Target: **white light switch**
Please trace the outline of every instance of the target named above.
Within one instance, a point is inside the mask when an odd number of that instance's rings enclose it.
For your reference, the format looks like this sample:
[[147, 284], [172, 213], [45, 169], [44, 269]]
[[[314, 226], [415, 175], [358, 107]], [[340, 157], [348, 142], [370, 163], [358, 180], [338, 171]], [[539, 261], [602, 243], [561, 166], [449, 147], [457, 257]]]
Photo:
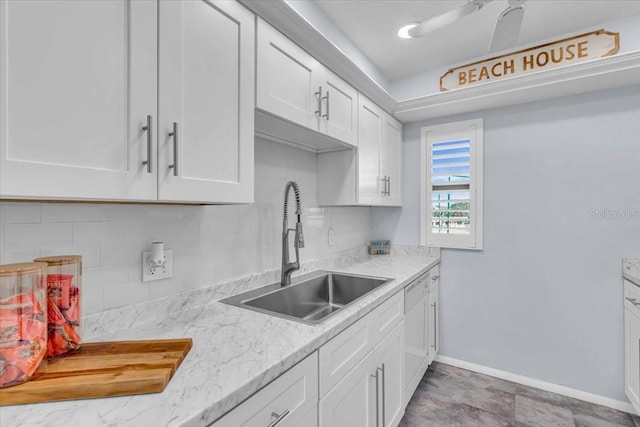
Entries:
[[334, 232], [333, 228], [329, 228], [328, 233], [328, 244], [329, 246], [333, 246], [335, 242], [334, 241]]

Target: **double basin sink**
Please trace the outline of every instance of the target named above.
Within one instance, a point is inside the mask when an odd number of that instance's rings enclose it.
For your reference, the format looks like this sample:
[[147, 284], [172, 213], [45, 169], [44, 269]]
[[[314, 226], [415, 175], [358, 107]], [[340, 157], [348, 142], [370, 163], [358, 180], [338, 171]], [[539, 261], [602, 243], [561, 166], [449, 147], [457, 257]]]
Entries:
[[319, 271], [299, 277], [291, 285], [283, 286], [278, 282], [264, 287], [239, 294], [226, 298], [220, 301], [228, 304], [312, 325], [317, 325], [369, 293], [393, 279], [331, 272]]

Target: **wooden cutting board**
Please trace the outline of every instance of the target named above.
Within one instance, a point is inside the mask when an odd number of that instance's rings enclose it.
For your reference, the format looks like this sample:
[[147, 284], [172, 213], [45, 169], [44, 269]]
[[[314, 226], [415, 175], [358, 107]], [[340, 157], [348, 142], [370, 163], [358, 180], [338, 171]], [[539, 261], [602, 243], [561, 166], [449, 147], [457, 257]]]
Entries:
[[39, 369], [29, 381], [21, 385], [0, 389], [0, 406], [42, 402], [141, 394], [154, 393], [163, 391], [187, 354], [192, 346], [192, 339], [180, 339], [137, 341], [123, 341], [96, 343], [83, 343], [79, 352], [57, 359], [49, 360], [46, 366]]

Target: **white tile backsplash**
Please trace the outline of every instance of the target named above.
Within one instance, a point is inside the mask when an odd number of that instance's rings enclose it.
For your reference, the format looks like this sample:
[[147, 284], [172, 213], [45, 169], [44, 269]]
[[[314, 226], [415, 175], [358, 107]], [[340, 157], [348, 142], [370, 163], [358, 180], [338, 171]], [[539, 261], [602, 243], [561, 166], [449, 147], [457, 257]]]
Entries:
[[46, 223], [63, 222], [101, 221], [101, 208], [99, 205], [89, 204], [70, 204], [46, 203], [42, 205], [42, 222]]
[[[299, 251], [302, 260], [314, 259], [369, 244], [371, 226], [370, 207], [321, 208], [317, 206], [315, 154], [264, 140], [256, 140], [255, 203], [248, 205], [228, 205], [206, 206], [13, 202], [0, 202], [0, 263], [29, 261], [36, 257], [60, 254], [79, 254], [83, 256], [83, 310], [85, 315], [180, 293], [188, 289], [199, 288], [280, 267], [284, 186], [289, 179], [297, 181], [301, 190], [305, 247]], [[168, 249], [174, 250], [174, 278], [146, 283], [141, 282], [141, 254], [153, 240], [164, 240]], [[330, 227], [335, 231], [335, 244], [329, 247], [327, 234]]]

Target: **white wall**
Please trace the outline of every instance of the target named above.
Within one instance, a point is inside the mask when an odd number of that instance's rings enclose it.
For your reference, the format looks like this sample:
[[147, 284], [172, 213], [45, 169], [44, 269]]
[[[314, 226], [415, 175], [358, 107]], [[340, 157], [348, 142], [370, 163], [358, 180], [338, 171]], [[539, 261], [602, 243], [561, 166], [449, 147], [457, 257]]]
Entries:
[[[640, 258], [640, 86], [636, 86], [453, 117], [437, 121], [443, 122], [479, 117], [484, 118], [484, 219], [484, 251], [443, 250], [441, 276], [441, 354], [447, 356], [624, 401], [623, 380], [623, 320], [621, 256]], [[403, 210], [377, 208], [372, 210], [373, 239], [389, 238], [396, 244], [419, 244], [419, 129], [434, 122], [410, 123], [404, 126], [405, 204]], [[594, 219], [593, 211], [637, 211], [634, 220], [606, 213], [607, 219]]]
[[[263, 140], [256, 140], [255, 204], [220, 206], [175, 206], [119, 204], [0, 203], [0, 264], [29, 261], [36, 257], [60, 254], [81, 254], [83, 258], [83, 306], [85, 315], [181, 292], [187, 289], [205, 286], [269, 269], [279, 268], [281, 251], [282, 207], [285, 183], [289, 180], [297, 181], [301, 189], [305, 246], [300, 252], [301, 260], [307, 260], [368, 244], [371, 228], [369, 208], [317, 208], [315, 154]], [[168, 249], [174, 250], [174, 275], [173, 279], [141, 283], [141, 254], [153, 240], [164, 240]], [[330, 226], [335, 230], [335, 246], [327, 246], [327, 233]]]

